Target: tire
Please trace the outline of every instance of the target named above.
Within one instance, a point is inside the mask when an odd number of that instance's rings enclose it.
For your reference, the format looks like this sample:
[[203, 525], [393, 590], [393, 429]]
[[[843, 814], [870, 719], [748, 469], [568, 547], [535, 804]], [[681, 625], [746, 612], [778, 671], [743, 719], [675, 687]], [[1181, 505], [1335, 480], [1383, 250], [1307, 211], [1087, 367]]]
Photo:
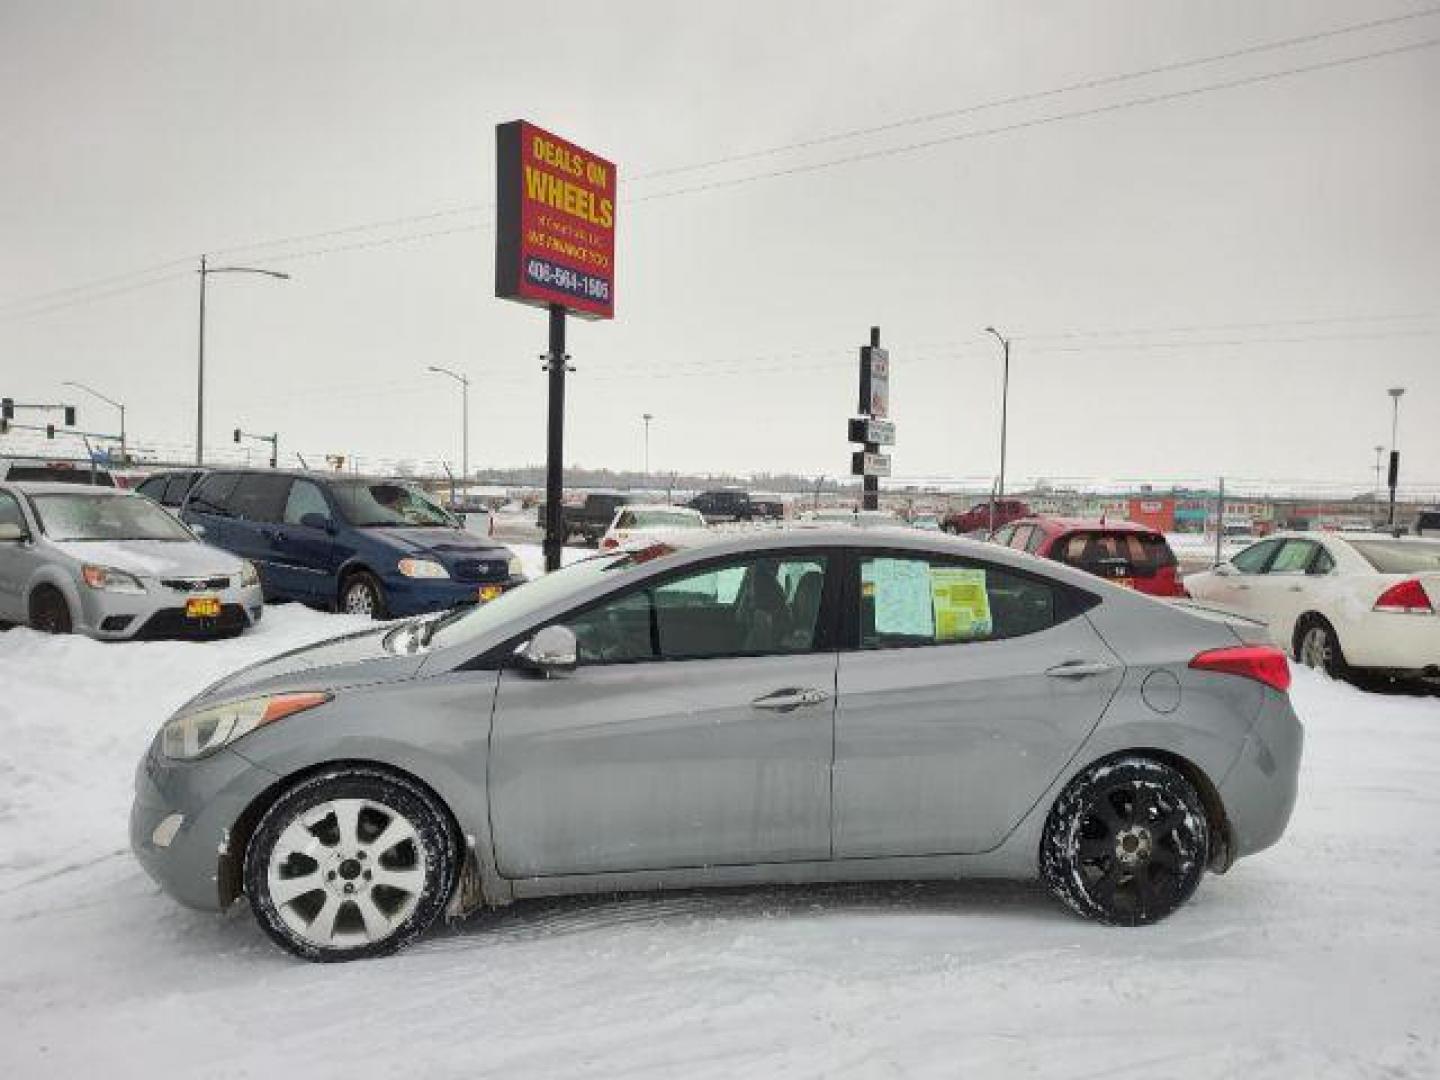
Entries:
[[1071, 781], [1050, 811], [1042, 838], [1040, 857], [1041, 876], [1052, 893], [1078, 914], [1108, 925], [1138, 926], [1156, 922], [1180, 907], [1195, 891], [1209, 862], [1209, 827], [1201, 799], [1192, 784], [1174, 768], [1148, 758], [1128, 756], [1094, 765]]
[[29, 626], [40, 633], [57, 634], [69, 634], [73, 632], [73, 619], [67, 602], [63, 594], [53, 586], [43, 585], [34, 591], [30, 599], [29, 608]]
[[260, 927], [283, 949], [312, 962], [339, 962], [386, 955], [403, 948], [426, 930], [445, 909], [458, 879], [457, 836], [450, 817], [432, 795], [414, 783], [374, 768], [339, 768], [301, 782], [280, 797], [261, 818], [245, 853], [243, 886]]
[[382, 585], [374, 575], [367, 571], [357, 571], [345, 577], [340, 591], [339, 602], [339, 610], [345, 614], [367, 615], [378, 620], [388, 618], [388, 609]]
[[1292, 652], [1297, 662], [1323, 672], [1333, 679], [1350, 680], [1354, 674], [1346, 660], [1337, 635], [1329, 622], [1321, 616], [1312, 614], [1301, 618], [1296, 627]]

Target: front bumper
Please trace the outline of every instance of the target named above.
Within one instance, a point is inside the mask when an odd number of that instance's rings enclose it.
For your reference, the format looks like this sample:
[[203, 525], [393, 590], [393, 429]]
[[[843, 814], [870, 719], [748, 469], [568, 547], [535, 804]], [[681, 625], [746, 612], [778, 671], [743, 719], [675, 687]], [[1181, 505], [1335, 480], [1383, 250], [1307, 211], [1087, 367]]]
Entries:
[[383, 580], [389, 614], [396, 617], [413, 616], [481, 602], [481, 590], [498, 586], [503, 593], [525, 583], [527, 579], [521, 575], [490, 581], [461, 581], [453, 579], [423, 579], [409, 578], [397, 573]]
[[1304, 735], [1303, 728], [1286, 695], [1267, 690], [1258, 717], [1235, 762], [1219, 788], [1230, 826], [1234, 858], [1258, 853], [1278, 841], [1289, 822], [1298, 793], [1298, 780]]
[[193, 762], [169, 762], [153, 744], [138, 766], [129, 828], [132, 851], [148, 875], [168, 894], [188, 907], [212, 911], [222, 910], [221, 865], [236, 867], [244, 852], [229, 852], [230, 830], [245, 810], [279, 778], [227, 749]]
[[[190, 595], [147, 580], [145, 593], [122, 593], [91, 589], [82, 585], [79, 589], [80, 606], [77, 630], [99, 639], [116, 640], [174, 637], [199, 638], [222, 636], [241, 632], [259, 622], [263, 613], [263, 596], [259, 587], [233, 587]], [[185, 601], [193, 595], [215, 596], [221, 603], [221, 615], [216, 618], [187, 618]]]

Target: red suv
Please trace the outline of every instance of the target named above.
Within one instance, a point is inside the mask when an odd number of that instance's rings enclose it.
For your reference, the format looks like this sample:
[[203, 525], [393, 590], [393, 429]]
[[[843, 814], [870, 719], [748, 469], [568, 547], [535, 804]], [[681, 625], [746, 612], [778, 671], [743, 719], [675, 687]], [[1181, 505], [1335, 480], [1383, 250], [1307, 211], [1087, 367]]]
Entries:
[[1030, 508], [1022, 500], [1000, 499], [995, 502], [993, 523], [991, 519], [990, 502], [979, 504], [965, 511], [946, 515], [942, 522], [942, 528], [949, 533], [963, 535], [978, 532], [988, 532], [1030, 515]]
[[1177, 560], [1163, 534], [1141, 525], [1126, 521], [1110, 523], [1099, 521], [1037, 516], [1022, 519], [997, 530], [993, 538], [994, 542], [1069, 565], [1152, 596], [1177, 597], [1186, 595], [1177, 574]]

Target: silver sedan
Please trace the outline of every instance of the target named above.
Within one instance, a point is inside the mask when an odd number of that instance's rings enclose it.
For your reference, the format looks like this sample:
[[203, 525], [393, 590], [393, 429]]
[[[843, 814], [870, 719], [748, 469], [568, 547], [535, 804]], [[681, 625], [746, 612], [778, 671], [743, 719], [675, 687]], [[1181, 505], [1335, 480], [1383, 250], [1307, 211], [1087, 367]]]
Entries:
[[182, 903], [215, 911], [245, 894], [263, 929], [282, 947], [315, 961], [384, 954], [408, 942], [440, 916], [542, 895], [767, 883], [1037, 875], [1073, 910], [1104, 923], [1146, 925], [1179, 908], [1204, 877], [1277, 841], [1295, 800], [1302, 732], [1287, 695], [1289, 667], [1258, 624], [1165, 604], [1048, 561], [989, 545], [901, 530], [831, 530], [739, 534], [683, 550], [666, 543], [590, 558], [467, 612], [430, 616], [337, 639], [245, 669], [205, 691], [165, 722], [137, 771], [130, 841], [146, 871]]
[[0, 483], [0, 621], [25, 624], [49, 633], [77, 632], [104, 639], [131, 639], [139, 637], [209, 637], [240, 633], [260, 619], [264, 605], [256, 571], [248, 562], [199, 541], [188, 529], [147, 498], [117, 490], [64, 484]]

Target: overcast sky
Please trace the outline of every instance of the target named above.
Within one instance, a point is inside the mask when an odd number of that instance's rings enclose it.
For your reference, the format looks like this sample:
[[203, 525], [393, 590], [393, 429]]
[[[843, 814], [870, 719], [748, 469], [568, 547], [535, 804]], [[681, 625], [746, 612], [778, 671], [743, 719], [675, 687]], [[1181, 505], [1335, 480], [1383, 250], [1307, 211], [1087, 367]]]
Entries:
[[[544, 455], [543, 313], [493, 298], [494, 125], [523, 117], [617, 162], [621, 179], [616, 320], [572, 324], [567, 462], [638, 468], [642, 412], [652, 412], [654, 468], [844, 472], [858, 346], [877, 324], [891, 350], [896, 475], [985, 477], [997, 469], [1001, 362], [986, 324], [1013, 335], [1009, 470], [1022, 476], [1170, 479], [1219, 475], [1365, 483], [1391, 426], [1387, 387], [1405, 385], [1400, 438], [1409, 476], [1440, 488], [1440, 52], [1439, 17], [1414, 18], [1271, 50], [1256, 46], [1426, 10], [1425, 3], [1256, 0], [1089, 2], [483, 4], [470, 2], [82, 3], [0, 0], [0, 391], [21, 400], [74, 399], [61, 380], [80, 379], [128, 403], [132, 441], [184, 454], [194, 440], [197, 257], [291, 272], [289, 283], [240, 275], [210, 278], [207, 441], [221, 448], [232, 427], [279, 432], [288, 450], [459, 463], [459, 392], [425, 365], [449, 365], [473, 377], [471, 465], [537, 463]], [[114, 427], [112, 410], [80, 398], [84, 427]], [[1123, 80], [1112, 77], [1240, 50], [1244, 55]]]

